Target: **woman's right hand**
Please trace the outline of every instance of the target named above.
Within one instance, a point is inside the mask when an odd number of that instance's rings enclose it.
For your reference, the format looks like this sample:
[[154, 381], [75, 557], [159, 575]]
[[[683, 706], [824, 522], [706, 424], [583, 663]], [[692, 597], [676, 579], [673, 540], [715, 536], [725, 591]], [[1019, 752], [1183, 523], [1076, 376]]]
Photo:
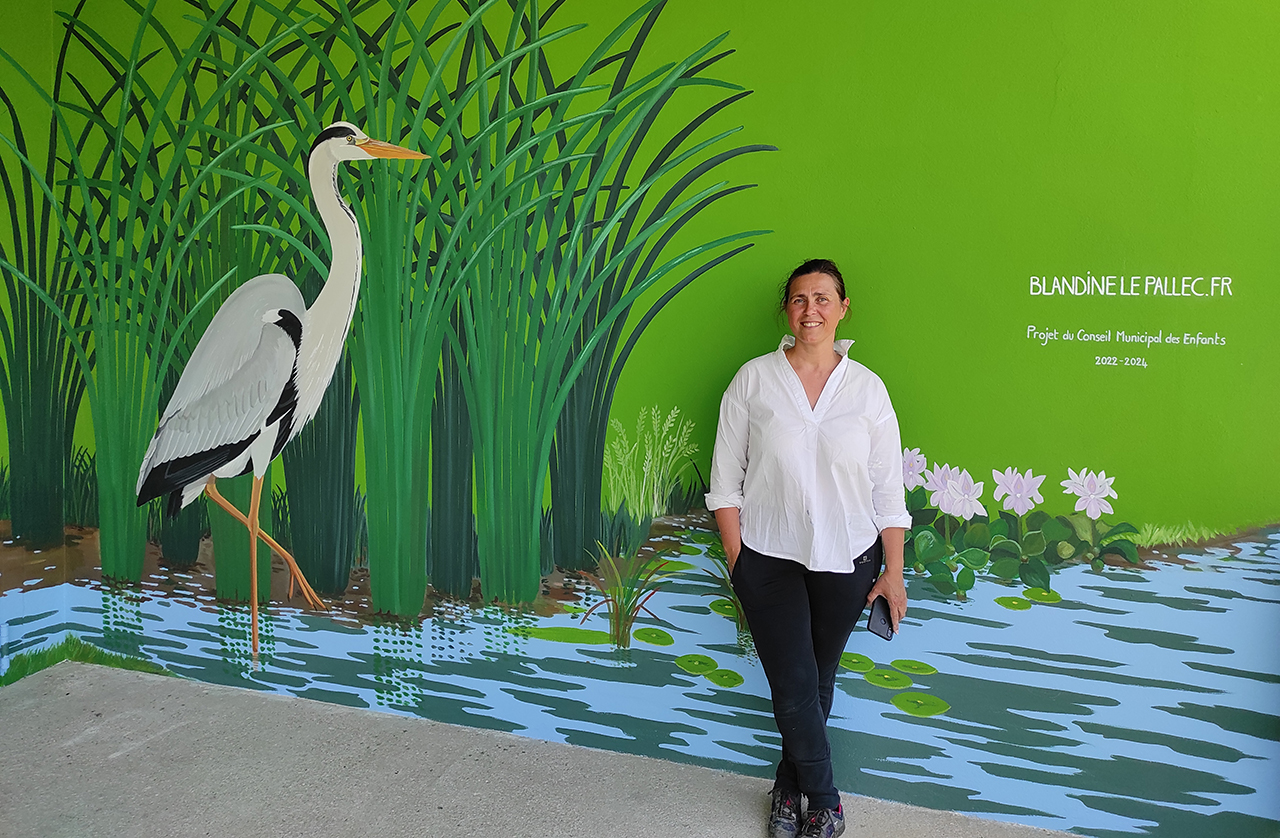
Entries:
[[740, 510], [735, 507], [726, 507], [715, 510], [714, 514], [719, 528], [723, 548], [725, 552], [728, 570], [731, 575], [742, 547], [740, 528]]
[[724, 547], [726, 555], [728, 572], [731, 576], [741, 550], [741, 542], [739, 541], [736, 549], [732, 549], [726, 544]]

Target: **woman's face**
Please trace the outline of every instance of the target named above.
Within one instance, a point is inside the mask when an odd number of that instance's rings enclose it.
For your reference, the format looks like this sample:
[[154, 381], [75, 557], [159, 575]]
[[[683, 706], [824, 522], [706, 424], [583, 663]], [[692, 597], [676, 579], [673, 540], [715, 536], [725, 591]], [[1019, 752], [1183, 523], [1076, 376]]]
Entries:
[[833, 341], [837, 325], [848, 310], [849, 300], [840, 298], [834, 279], [824, 273], [810, 273], [798, 277], [792, 281], [786, 305], [786, 312], [790, 328], [798, 343], [814, 344], [829, 343]]

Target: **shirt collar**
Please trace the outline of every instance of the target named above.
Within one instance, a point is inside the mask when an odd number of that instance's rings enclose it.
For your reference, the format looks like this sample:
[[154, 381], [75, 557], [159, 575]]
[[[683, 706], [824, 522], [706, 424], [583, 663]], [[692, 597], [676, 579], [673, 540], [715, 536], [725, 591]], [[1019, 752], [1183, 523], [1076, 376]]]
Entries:
[[[843, 357], [847, 357], [850, 348], [855, 341], [852, 339], [841, 339], [834, 341], [834, 350]], [[786, 349], [795, 345], [795, 336], [788, 334], [783, 336], [777, 350], [780, 355]]]

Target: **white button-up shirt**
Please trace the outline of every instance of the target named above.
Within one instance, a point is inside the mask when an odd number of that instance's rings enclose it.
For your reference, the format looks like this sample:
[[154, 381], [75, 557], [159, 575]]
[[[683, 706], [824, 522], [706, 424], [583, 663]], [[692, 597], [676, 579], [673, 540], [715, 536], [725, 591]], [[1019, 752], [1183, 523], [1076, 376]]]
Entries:
[[897, 420], [883, 381], [863, 365], [846, 357], [852, 340], [835, 341], [835, 349], [842, 357], [827, 381], [815, 406], [811, 408], [801, 380], [783, 353], [795, 340], [788, 334], [775, 352], [750, 360], [738, 371], [722, 398], [712, 462], [707, 509], [739, 507], [742, 541], [761, 554], [795, 560], [816, 571], [853, 572], [853, 560], [871, 546], [885, 527], [911, 527], [912, 520], [905, 507], [900, 436]]

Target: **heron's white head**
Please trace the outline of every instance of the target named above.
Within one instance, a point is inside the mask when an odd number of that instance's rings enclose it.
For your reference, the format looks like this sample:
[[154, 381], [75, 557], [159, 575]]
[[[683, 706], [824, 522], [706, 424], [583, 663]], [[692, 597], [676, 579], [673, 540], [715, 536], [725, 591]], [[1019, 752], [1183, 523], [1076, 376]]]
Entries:
[[330, 125], [319, 134], [310, 151], [309, 159], [315, 158], [317, 154], [326, 155], [336, 161], [352, 161], [378, 159], [425, 159], [430, 156], [420, 152], [370, 138], [360, 129], [351, 123], [339, 121]]

